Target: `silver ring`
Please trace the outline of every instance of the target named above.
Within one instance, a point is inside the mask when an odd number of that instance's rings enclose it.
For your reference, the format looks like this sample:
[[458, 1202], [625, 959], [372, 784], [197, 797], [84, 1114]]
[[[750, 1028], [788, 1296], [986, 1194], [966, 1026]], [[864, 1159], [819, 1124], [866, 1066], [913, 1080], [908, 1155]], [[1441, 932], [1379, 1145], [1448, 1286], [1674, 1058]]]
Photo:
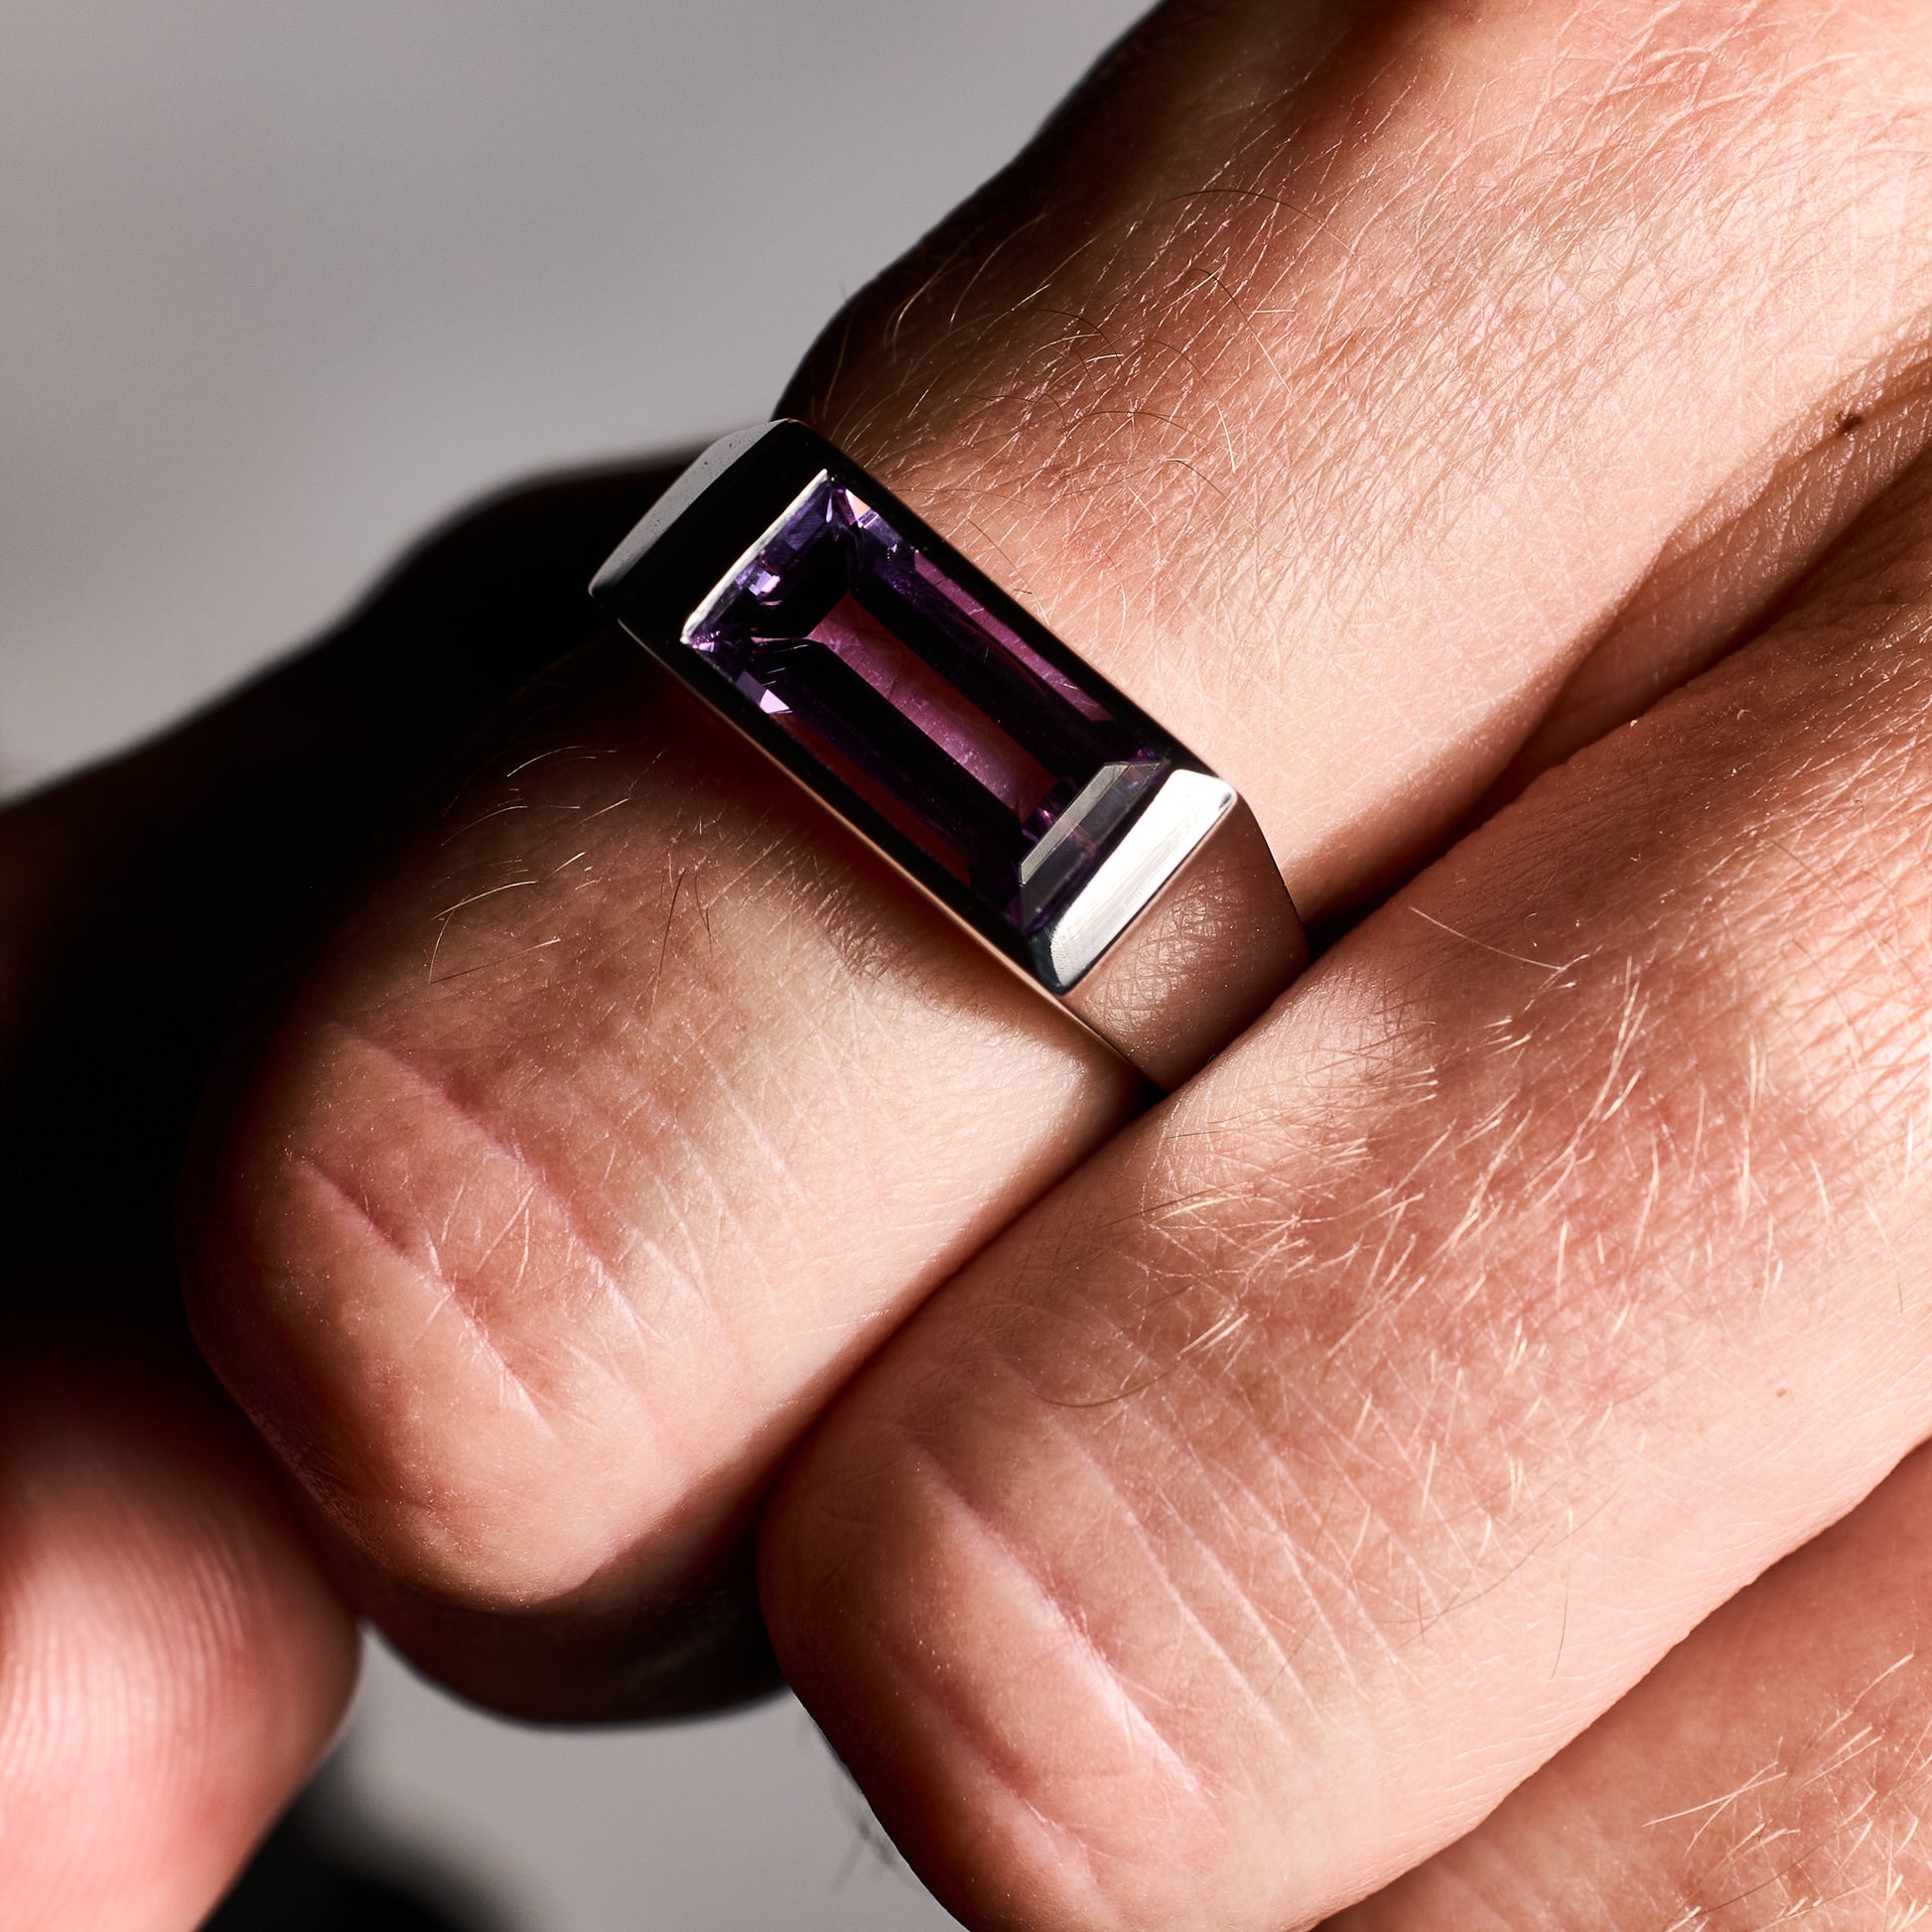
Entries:
[[1308, 960], [1305, 931], [1254, 816], [1232, 787], [1021, 608], [874, 479], [804, 424], [785, 420], [745, 430], [714, 444], [672, 485], [600, 571], [591, 592], [656, 659], [936, 901], [983, 945], [1165, 1089], [1179, 1084], [1257, 1017]]

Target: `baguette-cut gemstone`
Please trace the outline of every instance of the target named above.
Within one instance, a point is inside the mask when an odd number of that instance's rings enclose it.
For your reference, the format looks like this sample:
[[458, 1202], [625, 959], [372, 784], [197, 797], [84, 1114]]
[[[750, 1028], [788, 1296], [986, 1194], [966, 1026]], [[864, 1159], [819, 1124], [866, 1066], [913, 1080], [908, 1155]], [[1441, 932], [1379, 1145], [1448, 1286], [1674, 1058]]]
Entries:
[[1078, 895], [1172, 767], [1170, 748], [1116, 715], [1105, 691], [1050, 663], [851, 489], [822, 474], [807, 486], [687, 623], [682, 637], [800, 747], [961, 885], [1024, 943]]

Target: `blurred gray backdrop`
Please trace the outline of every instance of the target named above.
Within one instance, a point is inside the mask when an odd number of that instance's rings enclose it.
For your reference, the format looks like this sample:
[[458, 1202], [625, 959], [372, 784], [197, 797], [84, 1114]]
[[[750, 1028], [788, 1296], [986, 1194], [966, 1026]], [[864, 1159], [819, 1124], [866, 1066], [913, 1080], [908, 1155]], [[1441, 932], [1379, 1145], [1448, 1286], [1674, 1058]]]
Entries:
[[[325, 622], [411, 533], [478, 490], [526, 471], [699, 437], [765, 412], [797, 355], [838, 303], [1001, 162], [1136, 11], [1139, 0], [0, 0], [0, 785], [13, 790], [144, 734]], [[795, 1705], [784, 1703], [704, 1726], [581, 1737], [520, 1731], [456, 1708], [377, 1652], [325, 1796], [326, 1826], [459, 1877], [506, 1932], [905, 1932], [952, 1922], [873, 1845], [863, 1810]]]

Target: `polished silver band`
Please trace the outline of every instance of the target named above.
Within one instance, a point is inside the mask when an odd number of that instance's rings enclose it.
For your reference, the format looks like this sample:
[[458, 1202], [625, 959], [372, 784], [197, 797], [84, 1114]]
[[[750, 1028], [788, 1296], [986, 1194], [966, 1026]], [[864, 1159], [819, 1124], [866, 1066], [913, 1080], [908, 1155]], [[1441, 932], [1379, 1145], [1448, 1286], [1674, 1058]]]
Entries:
[[1308, 960], [1307, 937], [1259, 827], [1239, 794], [860, 468], [804, 425], [781, 421], [741, 432], [713, 446], [676, 482], [599, 573], [592, 592], [654, 657], [948, 911], [973, 937], [1166, 1089], [1185, 1079], [1257, 1017]]

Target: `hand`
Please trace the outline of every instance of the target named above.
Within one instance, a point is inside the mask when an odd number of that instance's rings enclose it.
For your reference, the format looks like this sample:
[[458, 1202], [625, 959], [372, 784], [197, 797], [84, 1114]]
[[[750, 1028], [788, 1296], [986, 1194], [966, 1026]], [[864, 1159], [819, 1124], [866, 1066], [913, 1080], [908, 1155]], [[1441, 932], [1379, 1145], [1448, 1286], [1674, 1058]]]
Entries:
[[[836, 1397], [765, 1520], [761, 1591], [780, 1658], [920, 1868], [973, 1924], [1282, 1926], [1345, 1904], [1467, 1831], [1734, 1592], [1872, 1489], [1928, 1427], [1915, 1150], [1923, 1141], [1918, 453], [1925, 443], [1927, 27], [1905, 6], [1396, 8], [1361, 18], [1230, 1], [1164, 9], [1023, 160], [834, 329], [792, 398], [1249, 794], [1305, 909], [1336, 925], [1407, 879], [1247, 1040], [1071, 1176], [1132, 1103], [1121, 1073], [962, 946], [619, 645], [593, 646], [501, 721], [329, 935], [238, 1089], [198, 1190], [193, 1248], [202, 1331], [226, 1380], [308, 1482], [350, 1587], [432, 1668], [514, 1709], [583, 1715], [681, 1709], [763, 1681], [748, 1548], [767, 1478]], [[1714, 1742], [1677, 1675], [1642, 1691], [1455, 1854], [1374, 1907], [1388, 1924], [1625, 1922], [1664, 1895], [1713, 1914], [1783, 1826], [1777, 1796], [1844, 1816], [1845, 1764], [1756, 1787], [1750, 1832], [1694, 1831], [1713, 1775], [1788, 1731], [1768, 1693]], [[1892, 1646], [1859, 1525], [1804, 1558], [1803, 1614], [1737, 1605], [1695, 1642], [1750, 1649], [1774, 1615], [1823, 1683]], [[1609, 1834], [1677, 1779], [1692, 1819], [1573, 1869], [1556, 1792], [1587, 1788]], [[1846, 1870], [1910, 1870], [1906, 1835], [1852, 1829]], [[1475, 1905], [1470, 1870], [1531, 1874]], [[1905, 1670], [1886, 1714], [1919, 1725]]]
[[197, 1924], [327, 1742], [347, 1697], [355, 1654], [348, 1620], [301, 1542], [258, 1444], [200, 1364], [182, 1325], [173, 1259], [176, 1168], [208, 1062], [246, 985], [327, 895], [422, 772], [551, 654], [568, 649], [594, 621], [581, 602], [586, 574], [661, 483], [649, 474], [552, 485], [498, 503], [425, 549], [324, 646], [159, 744], [0, 814], [0, 1185], [7, 1236], [0, 1315], [0, 1914], [8, 1932], [155, 1932]]

